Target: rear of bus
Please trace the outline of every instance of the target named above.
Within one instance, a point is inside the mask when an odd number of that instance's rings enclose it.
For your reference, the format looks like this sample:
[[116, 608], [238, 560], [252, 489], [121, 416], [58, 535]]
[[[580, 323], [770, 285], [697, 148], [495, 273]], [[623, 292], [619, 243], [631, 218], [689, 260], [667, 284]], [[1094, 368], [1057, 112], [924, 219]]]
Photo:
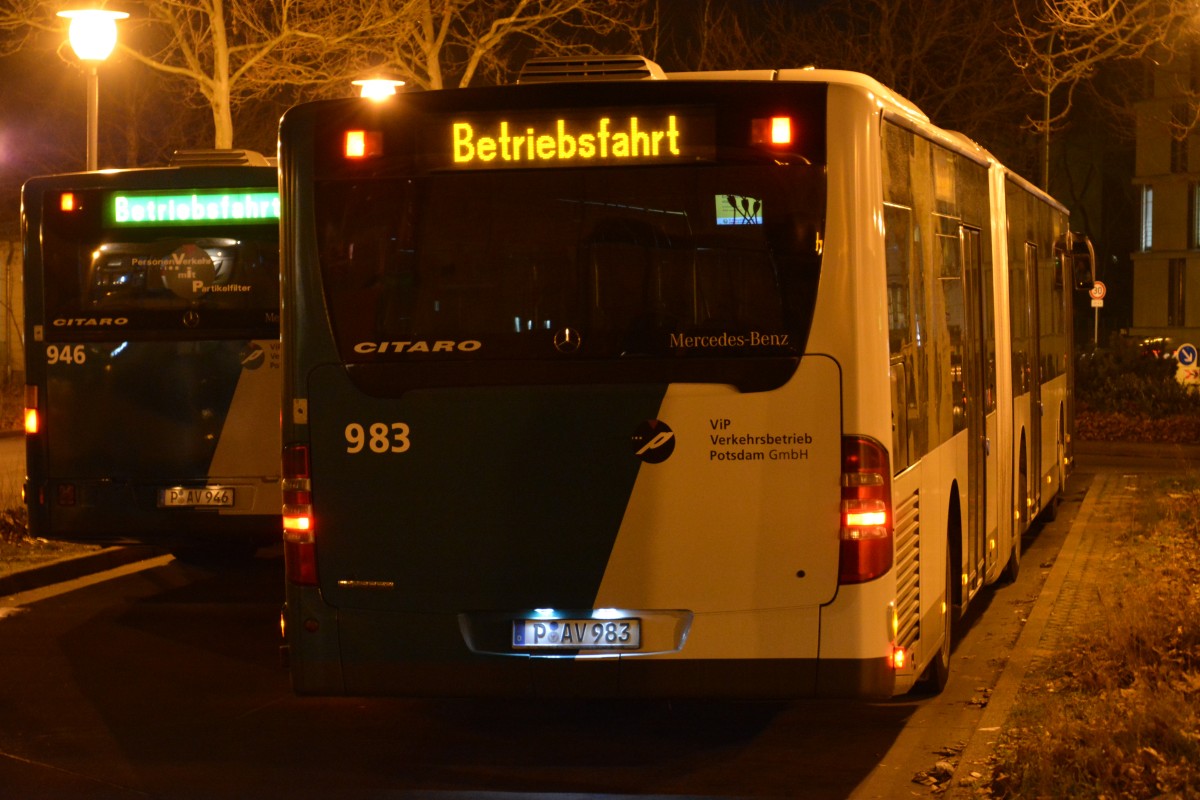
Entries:
[[161, 168], [32, 178], [23, 188], [27, 364], [27, 499], [31, 530], [36, 536], [95, 543], [151, 543], [189, 554], [243, 553], [279, 538], [279, 486], [278, 199], [276, 171], [264, 166]]
[[659, 80], [515, 86], [402, 95], [383, 103], [333, 101], [289, 110], [281, 127], [284, 252], [286, 637], [295, 689], [302, 693], [481, 695], [561, 694], [730, 696], [892, 693], [884, 606], [872, 618], [871, 635], [847, 629], [863, 657], [821, 660], [822, 611], [846, 586], [882, 575], [891, 565], [891, 542], [844, 534], [842, 512], [872, 507], [888, 490], [887, 452], [875, 441], [842, 439], [841, 365], [831, 354], [805, 352], [822, 278], [826, 185], [826, 85], [759, 82], [707, 83]]

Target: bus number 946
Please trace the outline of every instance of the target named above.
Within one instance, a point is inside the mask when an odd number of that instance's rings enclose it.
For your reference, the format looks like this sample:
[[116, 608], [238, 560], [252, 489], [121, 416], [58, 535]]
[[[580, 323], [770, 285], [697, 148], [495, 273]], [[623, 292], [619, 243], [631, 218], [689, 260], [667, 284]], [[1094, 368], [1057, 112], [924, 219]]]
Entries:
[[73, 345], [66, 344], [62, 345], [48, 345], [46, 350], [48, 364], [70, 364], [83, 365], [86, 360], [86, 350], [83, 344]]
[[355, 422], [346, 425], [344, 432], [347, 453], [356, 454], [368, 450], [376, 454], [405, 452], [410, 448], [409, 426], [402, 422], [377, 422], [366, 425]]

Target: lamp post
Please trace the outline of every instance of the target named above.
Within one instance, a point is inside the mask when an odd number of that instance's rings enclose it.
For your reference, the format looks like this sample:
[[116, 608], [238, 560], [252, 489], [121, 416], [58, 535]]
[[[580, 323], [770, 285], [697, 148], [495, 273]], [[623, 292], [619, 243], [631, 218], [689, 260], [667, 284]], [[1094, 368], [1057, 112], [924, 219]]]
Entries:
[[360, 87], [360, 97], [380, 101], [397, 93], [399, 87], [404, 85], [405, 81], [385, 75], [378, 75], [352, 81], [353, 85]]
[[75, 54], [87, 66], [87, 134], [86, 169], [90, 171], [98, 169], [98, 65], [110, 55], [116, 44], [117, 38], [116, 20], [129, 17], [128, 13], [116, 11], [94, 9], [63, 10], [56, 15], [70, 20], [68, 34], [70, 43]]

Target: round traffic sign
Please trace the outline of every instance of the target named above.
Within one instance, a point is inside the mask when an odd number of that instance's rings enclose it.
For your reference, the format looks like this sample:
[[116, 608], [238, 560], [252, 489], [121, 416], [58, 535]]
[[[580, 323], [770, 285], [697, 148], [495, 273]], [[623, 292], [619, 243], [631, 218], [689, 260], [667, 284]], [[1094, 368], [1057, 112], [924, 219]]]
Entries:
[[1198, 356], [1197, 346], [1188, 343], [1180, 346], [1176, 351], [1176, 358], [1179, 364], [1183, 366], [1191, 366], [1196, 365]]
[[1089, 294], [1092, 299], [1103, 299], [1106, 294], [1106, 285], [1101, 281], [1095, 280], [1092, 287], [1089, 291]]

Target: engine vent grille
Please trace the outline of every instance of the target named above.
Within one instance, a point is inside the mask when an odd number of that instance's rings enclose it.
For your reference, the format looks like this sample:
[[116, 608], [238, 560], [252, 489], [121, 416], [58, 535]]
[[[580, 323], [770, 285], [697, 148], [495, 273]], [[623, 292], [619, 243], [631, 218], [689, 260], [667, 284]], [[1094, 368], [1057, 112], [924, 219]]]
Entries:
[[185, 166], [271, 166], [270, 161], [264, 156], [256, 151], [241, 149], [188, 149], [175, 151], [169, 162], [170, 166], [180, 167]]
[[576, 57], [550, 57], [530, 59], [523, 68], [518, 79], [518, 83], [559, 82], [577, 81], [666, 79], [666, 75], [660, 66], [642, 56], [580, 56]]

